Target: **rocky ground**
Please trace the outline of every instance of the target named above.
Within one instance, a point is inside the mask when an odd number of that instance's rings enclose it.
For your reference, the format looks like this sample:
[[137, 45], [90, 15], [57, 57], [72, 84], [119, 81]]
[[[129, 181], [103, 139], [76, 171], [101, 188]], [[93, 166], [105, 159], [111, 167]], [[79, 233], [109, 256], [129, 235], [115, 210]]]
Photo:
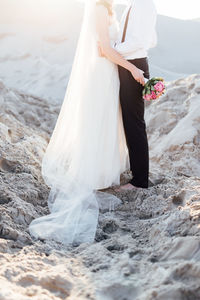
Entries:
[[[150, 149], [151, 167], [150, 179], [152, 186], [148, 189], [121, 193], [122, 205], [113, 213], [101, 212], [95, 243], [91, 244], [86, 243], [74, 248], [50, 241], [35, 241], [30, 237], [27, 228], [33, 218], [48, 213], [47, 204], [48, 189], [42, 179], [40, 172], [40, 163], [59, 110], [57, 106], [50, 105], [44, 100], [9, 89], [0, 82], [0, 230], [0, 300], [33, 299], [41, 300], [52, 299], [141, 300], [200, 300], [200, 136], [200, 74], [172, 82], [168, 86], [166, 95], [156, 102], [147, 104], [146, 115]], [[128, 178], [130, 174], [124, 174], [123, 181]]]

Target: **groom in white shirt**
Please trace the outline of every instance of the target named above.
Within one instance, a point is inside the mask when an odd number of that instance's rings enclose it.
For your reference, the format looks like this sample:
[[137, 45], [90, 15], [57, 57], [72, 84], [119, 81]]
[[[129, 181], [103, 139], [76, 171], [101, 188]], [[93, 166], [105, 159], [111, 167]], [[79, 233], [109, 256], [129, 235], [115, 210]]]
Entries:
[[[123, 121], [130, 161], [130, 167], [133, 177], [129, 182], [129, 183], [121, 187], [121, 189], [130, 190], [138, 187], [143, 188], [148, 188], [149, 166], [149, 153], [147, 136], [146, 131], [146, 126], [144, 118], [144, 102], [142, 95], [143, 86], [135, 80], [130, 72], [126, 69], [118, 65], [120, 81], [120, 99]], [[120, 53], [124, 58], [135, 65], [135, 66], [144, 71], [144, 77], [149, 79], [148, 53], [148, 49], [154, 47], [157, 42], [157, 38], [155, 28], [157, 15], [153, 0], [131, 0], [124, 13], [121, 20], [120, 27], [119, 37], [114, 47], [116, 51]]]

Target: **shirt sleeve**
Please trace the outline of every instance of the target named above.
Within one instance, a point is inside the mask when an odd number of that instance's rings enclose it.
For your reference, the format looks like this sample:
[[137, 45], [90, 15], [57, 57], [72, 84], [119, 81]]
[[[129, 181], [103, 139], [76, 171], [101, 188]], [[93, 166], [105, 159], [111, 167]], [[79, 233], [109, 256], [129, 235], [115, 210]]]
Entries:
[[127, 28], [126, 37], [124, 42], [117, 42], [114, 47], [115, 50], [119, 52], [122, 56], [126, 56], [131, 54], [141, 49], [147, 49], [153, 47], [157, 44], [157, 39], [155, 29], [156, 13], [150, 6], [149, 10], [147, 6], [145, 10], [140, 3], [140, 1], [136, 1], [136, 3], [131, 9]]

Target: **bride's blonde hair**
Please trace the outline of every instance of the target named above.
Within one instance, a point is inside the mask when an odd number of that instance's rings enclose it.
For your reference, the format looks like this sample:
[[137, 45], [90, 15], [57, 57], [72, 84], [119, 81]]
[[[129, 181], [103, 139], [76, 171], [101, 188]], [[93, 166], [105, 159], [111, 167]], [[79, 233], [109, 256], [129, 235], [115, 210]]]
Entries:
[[110, 15], [112, 16], [114, 12], [113, 11], [113, 0], [96, 0], [96, 3], [104, 6], [108, 9], [109, 16]]

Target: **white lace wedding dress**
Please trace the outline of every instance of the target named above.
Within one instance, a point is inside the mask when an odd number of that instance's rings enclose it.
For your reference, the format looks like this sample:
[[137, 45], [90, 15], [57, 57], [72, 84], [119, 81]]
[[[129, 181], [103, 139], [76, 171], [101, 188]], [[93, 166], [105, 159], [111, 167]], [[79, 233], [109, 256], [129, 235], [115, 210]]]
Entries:
[[[119, 82], [117, 66], [105, 58], [99, 57], [97, 49], [97, 37], [94, 22], [94, 5], [90, 5], [85, 11], [85, 15], [70, 79], [64, 101], [53, 133], [42, 162], [42, 174], [46, 183], [51, 189], [48, 201], [50, 214], [33, 220], [29, 226], [29, 233], [36, 238], [53, 239], [66, 244], [88, 242], [93, 242], [95, 237], [96, 229], [98, 222], [99, 208], [114, 209], [121, 201], [113, 195], [98, 191], [120, 183], [120, 174], [129, 167], [128, 154], [126, 146], [119, 102]], [[117, 39], [118, 26], [115, 20], [110, 26], [110, 35], [111, 43]]]

